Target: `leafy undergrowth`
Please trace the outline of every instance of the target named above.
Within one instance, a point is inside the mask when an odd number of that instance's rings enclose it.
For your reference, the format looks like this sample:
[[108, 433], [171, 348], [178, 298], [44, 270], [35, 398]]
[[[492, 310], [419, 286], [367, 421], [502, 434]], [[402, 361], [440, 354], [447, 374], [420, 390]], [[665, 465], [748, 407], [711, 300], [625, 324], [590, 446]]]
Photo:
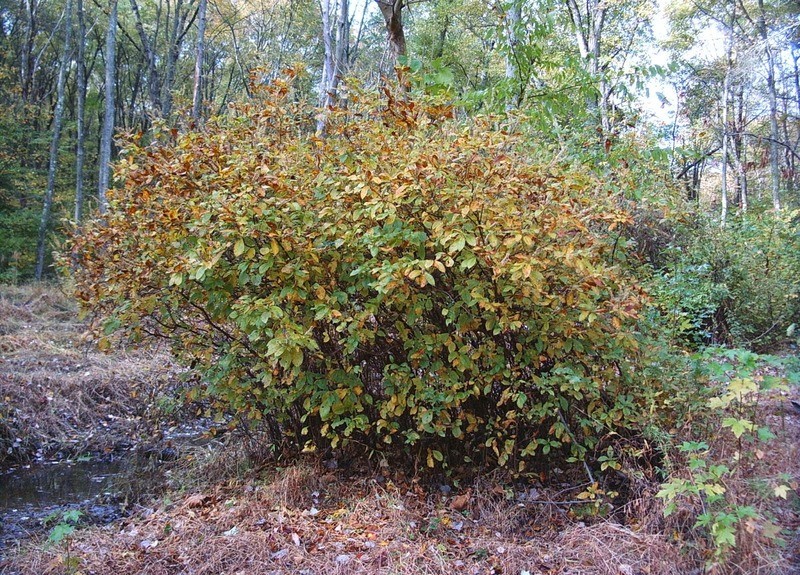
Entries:
[[25, 461], [38, 457], [50, 457], [59, 452], [64, 456], [93, 452], [107, 452], [130, 444], [146, 423], [146, 413], [158, 397], [165, 398], [165, 391], [176, 382], [177, 368], [167, 352], [150, 349], [120, 350], [112, 355], [97, 351], [95, 345], [85, 337], [86, 325], [77, 319], [77, 307], [72, 299], [53, 286], [0, 286], [0, 464]]
[[[591, 500], [579, 505], [576, 493], [586, 487], [559, 483], [522, 485], [497, 474], [480, 477], [467, 487], [435, 482], [426, 484], [385, 463], [373, 469], [354, 466], [334, 469], [334, 460], [306, 460], [281, 468], [270, 466], [243, 472], [235, 467], [243, 461], [233, 447], [205, 462], [184, 461], [187, 490], [138, 509], [131, 517], [115, 524], [78, 531], [66, 547], [33, 544], [16, 551], [1, 567], [16, 575], [78, 573], [101, 575], [122, 573], [161, 574], [379, 574], [487, 574], [594, 575], [727, 573], [746, 574], [783, 574], [796, 572], [800, 504], [793, 488], [784, 501], [762, 493], [759, 511], [769, 515], [785, 542], [781, 545], [756, 524], [740, 531], [737, 548], [723, 565], [713, 565], [711, 551], [702, 533], [693, 526], [700, 509], [687, 501], [670, 517], [663, 519], [663, 504], [654, 495], [659, 485], [640, 482], [634, 496], [604, 519], [593, 514]], [[758, 467], [725, 483], [733, 498], [753, 499], [763, 487], [754, 477], [780, 476], [794, 483], [800, 476], [797, 445], [800, 440], [800, 417], [785, 411], [785, 397], [773, 397], [759, 408], [774, 425], [778, 436], [770, 452], [762, 454]], [[726, 450], [723, 438], [713, 448]]]
[[682, 430], [673, 430], [671, 460], [665, 463], [669, 476], [657, 496], [666, 502], [664, 533], [703, 557], [709, 573], [799, 573], [800, 566], [800, 420], [798, 376], [792, 360], [758, 355], [742, 350], [709, 349], [698, 356], [709, 376], [709, 396], [706, 413], [702, 419], [685, 422]]
[[[740, 353], [731, 360], [711, 355], [701, 360], [716, 368], [709, 395], [718, 406], [702, 419], [678, 422], [658, 446], [657, 435], [647, 440], [652, 448], [671, 454], [664, 463], [671, 477], [659, 477], [654, 469], [615, 485], [612, 469], [597, 475], [599, 487], [551, 467], [542, 482], [494, 473], [470, 479], [419, 477], [393, 460], [370, 467], [338, 457], [309, 459], [279, 466], [264, 463], [266, 452], [248, 462], [247, 456], [263, 442], [230, 435], [225, 448], [200, 448], [174, 462], [176, 492], [135, 510], [129, 518], [107, 526], [78, 529], [54, 545], [35, 539], [13, 550], [0, 565], [3, 574], [309, 574], [532, 574], [547, 575], [786, 574], [800, 570], [800, 496], [800, 414], [789, 400], [800, 400], [798, 386], [758, 386], [778, 373], [769, 365], [743, 374], [736, 362], [745, 355]], [[0, 292], [0, 330], [4, 437], [24, 438], [26, 445], [89, 445], [113, 447], [132, 432], [138, 416], [150, 409], [172, 369], [168, 355], [151, 351], [98, 353], [80, 339], [85, 326], [76, 320], [71, 302], [51, 288], [3, 288]], [[662, 513], [669, 500], [655, 496], [672, 479], [685, 490], [672, 499], [675, 510], [666, 519]], [[737, 513], [744, 514], [734, 525], [734, 547], [719, 547], [725, 524]], [[724, 497], [715, 500], [706, 492], [694, 494], [701, 484], [724, 487]], [[614, 489], [625, 493], [610, 508], [601, 492]], [[703, 476], [721, 464], [729, 469], [712, 482]], [[695, 444], [689, 449], [668, 449], [683, 442]], [[626, 461], [626, 469], [645, 471]], [[757, 431], [767, 426], [775, 437]], [[697, 523], [707, 513], [710, 523]]]
[[[785, 392], [765, 393], [758, 406], [758, 417], [775, 431], [769, 448], [736, 468], [736, 472], [723, 479], [729, 509], [749, 504], [768, 522], [748, 521], [737, 530], [736, 545], [719, 561], [714, 558], [713, 538], [695, 523], [710, 503], [707, 499], [682, 498], [677, 510], [665, 519], [657, 480], [631, 482], [627, 500], [598, 516], [593, 501], [578, 494], [587, 489], [554, 468], [547, 482], [513, 480], [509, 474], [491, 473], [459, 485], [453, 478], [421, 479], [387, 462], [371, 466], [316, 457], [280, 467], [270, 464], [247, 468], [242, 440], [230, 437], [227, 446], [204, 460], [197, 458], [180, 462], [176, 472], [182, 479], [183, 489], [138, 510], [120, 523], [77, 531], [65, 548], [33, 544], [16, 551], [3, 567], [18, 575], [74, 573], [93, 574], [307, 574], [487, 574], [589, 575], [788, 574], [798, 572], [800, 501], [796, 492], [800, 471], [800, 415], [794, 414]], [[721, 427], [707, 438], [709, 460], [732, 460], [738, 446]], [[688, 468], [683, 461], [673, 461], [674, 477], [687, 477]], [[785, 499], [774, 495], [775, 485], [790, 485]], [[800, 395], [795, 387], [789, 394], [796, 399]]]

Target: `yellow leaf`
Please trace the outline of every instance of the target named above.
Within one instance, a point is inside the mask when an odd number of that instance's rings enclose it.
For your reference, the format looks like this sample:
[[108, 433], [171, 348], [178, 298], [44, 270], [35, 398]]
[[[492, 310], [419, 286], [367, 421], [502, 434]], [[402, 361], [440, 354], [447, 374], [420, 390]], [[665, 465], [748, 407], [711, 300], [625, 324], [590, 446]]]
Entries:
[[786, 499], [790, 488], [786, 485], [779, 485], [774, 488], [774, 492], [775, 496], [781, 498]]

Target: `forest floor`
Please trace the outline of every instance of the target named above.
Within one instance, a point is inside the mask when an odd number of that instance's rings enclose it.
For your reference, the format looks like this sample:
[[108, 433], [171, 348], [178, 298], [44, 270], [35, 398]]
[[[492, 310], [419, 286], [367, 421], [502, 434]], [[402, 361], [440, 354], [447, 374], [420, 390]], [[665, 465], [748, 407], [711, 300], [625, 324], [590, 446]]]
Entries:
[[[800, 417], [791, 411], [788, 398], [800, 399], [800, 392], [795, 388], [769, 397], [760, 405], [761, 415], [778, 437], [760, 457], [751, 477], [726, 486], [732, 494], [757, 491], [756, 477], [786, 477], [792, 488], [786, 499], [758, 497], [759, 505], [781, 530], [780, 542], [755, 525], [740, 530], [736, 548], [724, 566], [711, 566], [703, 536], [692, 525], [698, 510], [683, 508], [665, 520], [662, 501], [654, 497], [660, 486], [655, 480], [637, 482], [622, 505], [597, 515], [593, 502], [575, 504], [576, 494], [587, 488], [553, 468], [549, 481], [519, 481], [494, 472], [460, 484], [454, 477], [422, 478], [411, 469], [398, 469], [390, 462], [349, 463], [309, 456], [298, 461], [273, 463], [246, 457], [247, 442], [232, 433], [210, 446], [183, 449], [176, 461], [159, 463], [171, 473], [170, 489], [128, 506], [126, 516], [106, 525], [85, 526], [52, 545], [44, 531], [0, 553], [0, 574], [83, 574], [290, 575], [366, 574], [649, 575], [720, 573], [800, 575], [800, 496]], [[164, 350], [142, 349], [102, 353], [94, 349], [70, 299], [54, 288], [0, 287], [0, 466], [20, 461], [90, 454], [123, 453], [175, 422], [180, 372]]]
[[0, 286], [0, 464], [95, 453], [110, 453], [131, 447], [147, 430], [143, 428], [154, 421], [149, 416], [159, 401], [166, 401], [170, 387], [177, 385], [179, 370], [166, 351], [151, 348], [123, 350], [110, 354], [99, 351], [89, 336], [85, 322], [79, 320], [76, 303], [56, 287], [49, 286]]

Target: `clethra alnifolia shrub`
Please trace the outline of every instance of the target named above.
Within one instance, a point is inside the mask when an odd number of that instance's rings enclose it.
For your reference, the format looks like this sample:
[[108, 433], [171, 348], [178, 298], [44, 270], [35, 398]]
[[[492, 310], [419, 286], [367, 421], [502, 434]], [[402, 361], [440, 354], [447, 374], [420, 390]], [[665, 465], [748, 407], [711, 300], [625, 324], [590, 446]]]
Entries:
[[480, 453], [486, 461], [523, 469], [528, 461], [551, 453], [582, 458], [611, 438], [637, 431], [643, 408], [648, 408], [642, 389], [657, 390], [660, 382], [646, 378], [635, 324], [645, 297], [626, 267], [623, 244], [615, 242], [619, 228], [631, 221], [608, 186], [594, 176], [537, 153], [536, 144], [503, 127], [498, 117], [456, 121], [447, 107], [412, 100], [408, 94], [351, 94], [347, 110], [328, 111], [324, 136], [313, 132], [315, 110], [294, 98], [289, 78], [262, 89], [258, 100], [235, 106], [199, 131], [169, 136], [148, 145], [129, 143], [117, 167], [118, 190], [114, 190], [107, 216], [84, 227], [65, 259], [74, 270], [78, 298], [98, 315], [106, 332], [120, 331], [132, 338], [169, 338], [177, 355], [202, 374], [202, 393], [250, 420], [262, 420], [275, 436], [299, 448], [340, 446], [354, 441], [385, 451], [410, 445], [432, 466], [456, 453]]

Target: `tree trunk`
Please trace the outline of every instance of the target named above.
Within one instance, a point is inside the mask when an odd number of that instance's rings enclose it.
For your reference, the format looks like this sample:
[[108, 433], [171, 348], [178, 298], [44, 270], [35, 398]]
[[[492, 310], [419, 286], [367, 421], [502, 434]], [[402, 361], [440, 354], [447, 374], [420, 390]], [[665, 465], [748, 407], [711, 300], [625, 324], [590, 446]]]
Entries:
[[203, 69], [204, 58], [207, 0], [200, 0], [200, 4], [198, 10], [198, 24], [194, 80], [192, 116], [196, 124], [200, 121], [202, 109], [202, 101]]
[[728, 115], [728, 99], [730, 79], [730, 70], [726, 70], [723, 88], [722, 130], [721, 187], [721, 215], [720, 224], [723, 228], [726, 224], [728, 208], [728, 199], [727, 172], [729, 152], [728, 147], [729, 138], [727, 133]]
[[53, 131], [50, 148], [48, 176], [40, 224], [38, 232], [37, 253], [35, 276], [37, 280], [41, 280], [43, 275], [45, 259], [45, 247], [50, 221], [58, 162], [58, 155], [64, 108], [66, 76], [70, 58], [72, 27], [72, 0], [67, 0], [65, 11], [65, 37], [63, 55], [59, 64], [57, 84], [56, 105], [53, 120]]
[[106, 39], [105, 99], [105, 107], [99, 155], [98, 205], [101, 215], [107, 211], [107, 192], [109, 185], [112, 139], [114, 130], [115, 114], [116, 50], [116, 42], [118, 11], [118, 0], [110, 0], [110, 11], [108, 29]]
[[[334, 56], [332, 42], [332, 33], [330, 25], [330, 0], [320, 0], [320, 9], [324, 55], [322, 74], [320, 88], [319, 103], [321, 107], [325, 107], [328, 103], [328, 91], [330, 86], [331, 80], [334, 75]], [[320, 131], [324, 124], [324, 120], [318, 120], [317, 130]]]
[[727, 172], [729, 156], [729, 137], [728, 122], [731, 75], [733, 64], [733, 42], [734, 28], [736, 13], [736, 5], [733, 3], [729, 26], [726, 28], [725, 44], [726, 42], [726, 64], [722, 98], [722, 121], [721, 132], [722, 144], [721, 187], [721, 212], [720, 223], [721, 227], [725, 227], [727, 218], [729, 196], [728, 191]]
[[399, 57], [406, 55], [406, 42], [402, 17], [402, 9], [405, 7], [404, 0], [376, 0], [384, 20], [387, 32], [387, 36], [392, 63], [396, 64]]
[[363, 34], [365, 27], [366, 16], [368, 11], [369, 3], [365, 1], [361, 17], [358, 30], [351, 50], [349, 50], [348, 61], [348, 68], [355, 64], [360, 50]]
[[[790, 146], [786, 146], [784, 153], [785, 173], [785, 191], [787, 196], [791, 197], [795, 190], [795, 170], [796, 166], [794, 150]], [[784, 102], [784, 108], [782, 112], [782, 125], [784, 141], [788, 143], [792, 141], [792, 137], [789, 122], [789, 111], [788, 106], [789, 102], [787, 98]]]
[[330, 100], [329, 92], [331, 80], [334, 75], [334, 57], [332, 45], [330, 22], [330, 0], [320, 0], [320, 8], [324, 56], [322, 74], [319, 90], [319, 104], [322, 109], [317, 119], [316, 132], [321, 135], [325, 132], [326, 120], [326, 109]]
[[746, 125], [745, 109], [744, 88], [740, 82], [736, 89], [735, 99], [736, 117], [734, 121], [735, 125], [730, 136], [731, 140], [730, 145], [733, 152], [732, 157], [733, 161], [733, 165], [737, 175], [737, 185], [736, 204], [739, 205], [743, 213], [746, 213], [748, 209], [748, 185], [745, 167], [745, 157], [746, 144], [743, 132]]
[[26, 20], [25, 21], [25, 36], [21, 52], [20, 72], [22, 97], [23, 101], [28, 102], [31, 96], [34, 72], [34, 42], [37, 30], [37, 16], [38, 0], [25, 0], [24, 4]]
[[740, 206], [743, 213], [746, 213], [748, 209], [748, 196], [746, 174], [744, 168], [744, 164], [741, 158], [741, 150], [737, 145], [733, 135], [729, 135], [730, 143], [729, 148], [733, 153], [729, 155], [733, 161], [733, 166], [736, 173], [737, 181], [737, 186], [736, 203]]
[[793, 80], [795, 92], [795, 96], [798, 112], [800, 115], [800, 66], [797, 64], [800, 60], [800, 47], [792, 46], [793, 72]]
[[449, 14], [444, 15], [444, 21], [438, 35], [437, 43], [433, 52], [432, 55], [434, 59], [440, 59], [443, 55], [447, 36], [451, 22], [451, 18]]
[[236, 33], [235, 21], [233, 21], [229, 18], [225, 17], [217, 4], [216, 7], [217, 14], [229, 29], [231, 36], [234, 60], [240, 74], [240, 80], [247, 96], [249, 99], [251, 97], [250, 86], [250, 78], [242, 63], [241, 56], [241, 48], [240, 48]]
[[333, 44], [330, 8], [330, 0], [320, 0], [320, 7], [322, 23], [322, 33], [324, 52], [323, 72], [320, 87], [320, 107], [324, 108], [317, 122], [317, 133], [323, 133], [325, 129], [325, 109], [335, 105], [338, 99], [338, 86], [342, 76], [347, 72], [349, 55], [349, 0], [339, 0], [337, 30], [335, 48]]
[[87, 75], [85, 56], [86, 27], [83, 0], [77, 0], [78, 33], [77, 40], [77, 56], [76, 63], [77, 85], [76, 140], [76, 182], [74, 219], [77, 226], [82, 221], [84, 198], [83, 194], [85, 151], [85, 105], [87, 93], [86, 79]]
[[601, 0], [586, 0], [585, 5], [585, 14], [581, 10], [581, 6], [577, 0], [565, 0], [573, 26], [580, 55], [583, 60], [586, 71], [593, 81], [597, 82], [596, 92], [594, 96], [587, 98], [587, 104], [589, 108], [598, 112], [601, 125], [605, 131], [608, 127], [608, 88], [604, 70], [600, 67], [600, 59], [602, 52], [602, 37], [605, 25], [607, 3]]
[[350, 27], [349, 0], [339, 0], [336, 44], [334, 62], [334, 74], [332, 79], [331, 88], [334, 97], [338, 97], [336, 93], [340, 80], [347, 74], [349, 67], [350, 37]]
[[183, 0], [178, 0], [176, 4], [172, 20], [168, 44], [166, 68], [162, 90], [163, 116], [168, 119], [171, 114], [173, 101], [172, 90], [177, 70], [177, 63], [179, 58], [185, 31], [183, 27], [188, 16], [188, 12], [182, 10], [183, 6]]
[[509, 92], [506, 104], [506, 111], [519, 107], [521, 101], [522, 91], [520, 85], [520, 77], [518, 49], [519, 45], [519, 31], [521, 19], [521, 4], [516, 0], [511, 3], [505, 15], [505, 31], [507, 47], [505, 76]]
[[770, 165], [772, 189], [773, 208], [777, 212], [781, 210], [780, 193], [780, 176], [778, 152], [778, 136], [777, 101], [775, 81], [775, 64], [774, 55], [770, 45], [766, 25], [765, 12], [763, 0], [758, 0], [759, 13], [758, 20], [758, 26], [764, 46], [764, 52], [767, 59], [767, 83], [770, 112]]
[[142, 47], [147, 64], [147, 69], [148, 91], [153, 113], [158, 114], [162, 114], [162, 106], [160, 94], [160, 82], [157, 68], [156, 67], [156, 55], [152, 45], [144, 29], [137, 1], [135, 0], [130, 0], [131, 7], [135, 18], [135, 25]]

